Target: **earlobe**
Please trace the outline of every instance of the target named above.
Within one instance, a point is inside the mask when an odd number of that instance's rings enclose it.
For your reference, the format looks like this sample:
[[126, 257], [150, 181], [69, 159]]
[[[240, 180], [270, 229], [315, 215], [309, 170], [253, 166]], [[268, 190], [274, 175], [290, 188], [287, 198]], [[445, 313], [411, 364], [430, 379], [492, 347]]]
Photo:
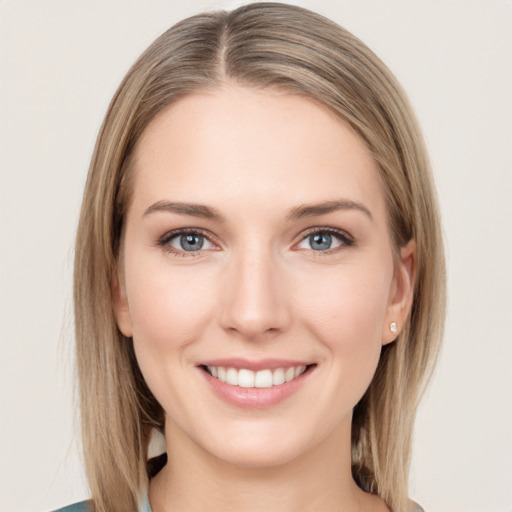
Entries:
[[414, 292], [414, 288], [416, 267], [416, 245], [414, 240], [410, 240], [405, 246], [401, 248], [395, 267], [392, 284], [390, 290], [390, 294], [386, 317], [383, 327], [382, 340], [383, 345], [393, 342], [399, 335], [408, 317], [412, 304]]
[[119, 329], [125, 337], [133, 337], [133, 332], [131, 318], [124, 279], [117, 268], [113, 271], [112, 278], [112, 293], [117, 324]]

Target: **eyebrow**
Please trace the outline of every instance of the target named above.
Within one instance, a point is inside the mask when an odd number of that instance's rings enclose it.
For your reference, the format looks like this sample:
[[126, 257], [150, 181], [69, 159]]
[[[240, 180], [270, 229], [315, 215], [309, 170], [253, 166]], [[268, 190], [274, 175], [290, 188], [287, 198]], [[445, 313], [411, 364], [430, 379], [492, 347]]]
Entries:
[[146, 216], [155, 212], [166, 212], [192, 216], [197, 217], [219, 221], [224, 221], [224, 219], [220, 213], [215, 209], [205, 205], [189, 203], [162, 201], [158, 201], [147, 208], [142, 216]]
[[[287, 220], [299, 220], [305, 218], [323, 215], [341, 210], [353, 210], [360, 211], [373, 220], [372, 214], [368, 208], [362, 204], [351, 200], [340, 199], [317, 203], [300, 205], [291, 209], [286, 216]], [[192, 216], [221, 222], [225, 221], [224, 217], [215, 209], [205, 205], [192, 203], [172, 202], [162, 200], [153, 204], [146, 209], [143, 215], [144, 217], [156, 212], [166, 212]]]
[[341, 210], [354, 210], [362, 212], [372, 221], [373, 217], [369, 209], [361, 203], [349, 200], [341, 199], [311, 204], [306, 204], [295, 207], [288, 213], [287, 218], [289, 220], [297, 220], [309, 217], [318, 216]]

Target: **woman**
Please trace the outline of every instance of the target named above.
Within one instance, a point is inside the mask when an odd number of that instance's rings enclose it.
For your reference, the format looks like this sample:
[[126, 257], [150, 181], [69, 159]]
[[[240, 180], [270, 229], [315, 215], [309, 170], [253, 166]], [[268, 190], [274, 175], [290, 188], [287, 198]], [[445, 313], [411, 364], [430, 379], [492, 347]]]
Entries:
[[[84, 452], [93, 500], [63, 510], [129, 511], [250, 510], [415, 511], [406, 494], [414, 413], [438, 352], [444, 316], [444, 258], [434, 189], [422, 138], [404, 94], [387, 68], [359, 40], [329, 20], [301, 8], [280, 4], [251, 4], [232, 11], [200, 15], [182, 21], [158, 38], [129, 71], [113, 100], [97, 140], [85, 192], [77, 237], [75, 267], [75, 314]], [[149, 439], [154, 428], [165, 435], [168, 455], [147, 463]]]

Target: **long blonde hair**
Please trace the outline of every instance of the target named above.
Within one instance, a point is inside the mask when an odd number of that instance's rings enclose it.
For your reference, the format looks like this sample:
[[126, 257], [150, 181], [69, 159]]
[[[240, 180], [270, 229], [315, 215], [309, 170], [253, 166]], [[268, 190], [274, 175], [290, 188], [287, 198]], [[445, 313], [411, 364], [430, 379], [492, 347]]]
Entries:
[[164, 412], [146, 385], [138, 367], [131, 342], [117, 328], [113, 307], [112, 286], [124, 217], [130, 193], [130, 156], [143, 130], [163, 107], [195, 91], [216, 88], [228, 80], [248, 87], [286, 89], [325, 105], [353, 127], [366, 143], [380, 171], [384, 187], [393, 242], [396, 250], [414, 238], [417, 248], [416, 281], [412, 311], [397, 341], [384, 347], [374, 379], [354, 411], [352, 434], [353, 478], [362, 489], [380, 495], [394, 512], [406, 511], [412, 429], [417, 405], [438, 353], [443, 328], [445, 295], [445, 268], [437, 203], [428, 159], [417, 123], [402, 89], [385, 65], [358, 39], [332, 21], [302, 8], [276, 3], [256, 3], [230, 11], [197, 15], [178, 23], [157, 39], [140, 57], [127, 74], [113, 98], [98, 137], [87, 180], [76, 241], [74, 295], [77, 354], [84, 453], [94, 508], [98, 512], [135, 512], [147, 486], [147, 453], [151, 429], [164, 430]]

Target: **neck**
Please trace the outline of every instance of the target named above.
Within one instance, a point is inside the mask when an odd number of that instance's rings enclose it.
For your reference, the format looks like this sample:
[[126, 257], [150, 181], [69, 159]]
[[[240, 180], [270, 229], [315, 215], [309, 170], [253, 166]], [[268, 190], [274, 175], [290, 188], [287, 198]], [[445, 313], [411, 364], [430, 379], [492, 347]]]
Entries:
[[350, 423], [334, 432], [318, 446], [294, 459], [274, 466], [258, 467], [245, 467], [228, 463], [209, 453], [196, 444], [169, 420], [166, 429], [168, 453], [168, 463], [150, 483], [149, 495], [153, 512], [202, 512], [206, 509], [212, 512], [231, 510], [250, 512], [332, 511], [354, 512], [362, 510], [380, 510], [377, 497], [365, 494], [355, 484], [351, 475]]

